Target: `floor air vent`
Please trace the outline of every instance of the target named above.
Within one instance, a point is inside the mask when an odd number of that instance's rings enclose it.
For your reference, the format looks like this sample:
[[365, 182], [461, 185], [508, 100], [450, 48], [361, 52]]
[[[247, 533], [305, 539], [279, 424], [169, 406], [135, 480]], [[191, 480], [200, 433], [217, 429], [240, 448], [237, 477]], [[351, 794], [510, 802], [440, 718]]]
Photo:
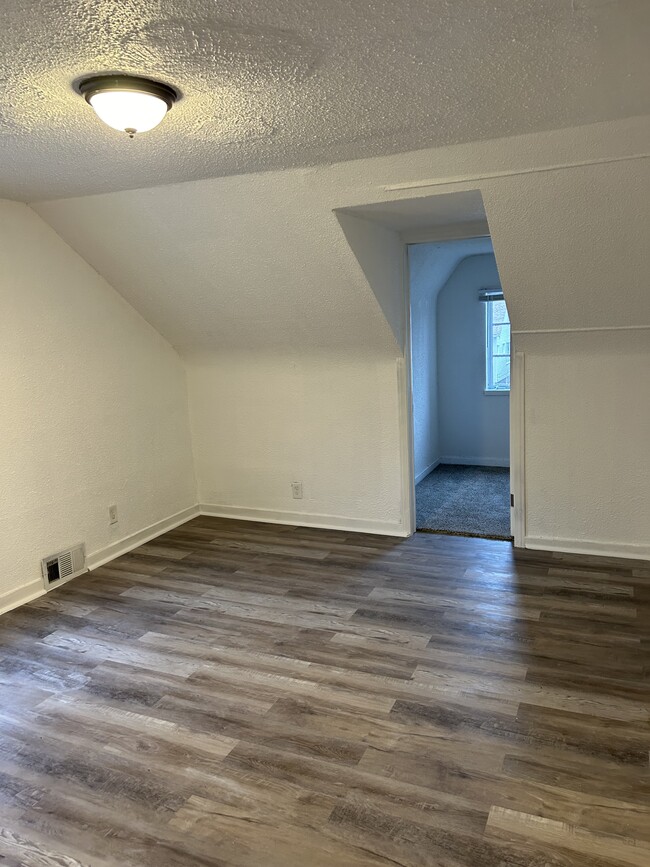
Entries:
[[44, 584], [47, 590], [55, 585], [62, 583], [81, 574], [86, 571], [85, 560], [85, 550], [83, 544], [46, 558], [42, 560], [42, 571]]

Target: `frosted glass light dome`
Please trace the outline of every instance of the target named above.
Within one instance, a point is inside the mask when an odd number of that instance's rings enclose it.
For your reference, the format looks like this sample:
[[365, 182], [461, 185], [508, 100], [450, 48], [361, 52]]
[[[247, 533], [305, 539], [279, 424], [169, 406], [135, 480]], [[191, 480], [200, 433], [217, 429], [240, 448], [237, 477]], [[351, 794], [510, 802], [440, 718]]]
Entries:
[[88, 78], [80, 84], [79, 90], [101, 120], [113, 129], [126, 133], [132, 138], [138, 133], [149, 131], [160, 123], [177, 98], [176, 92], [166, 85], [146, 79], [128, 76], [108, 75]]

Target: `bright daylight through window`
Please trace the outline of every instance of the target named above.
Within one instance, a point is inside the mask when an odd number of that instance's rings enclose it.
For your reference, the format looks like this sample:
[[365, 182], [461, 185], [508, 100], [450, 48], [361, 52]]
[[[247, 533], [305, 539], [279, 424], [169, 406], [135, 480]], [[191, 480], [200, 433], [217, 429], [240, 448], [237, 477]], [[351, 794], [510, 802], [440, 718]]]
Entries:
[[501, 392], [510, 390], [510, 323], [506, 304], [503, 299], [487, 300], [486, 307], [486, 390], [492, 392]]

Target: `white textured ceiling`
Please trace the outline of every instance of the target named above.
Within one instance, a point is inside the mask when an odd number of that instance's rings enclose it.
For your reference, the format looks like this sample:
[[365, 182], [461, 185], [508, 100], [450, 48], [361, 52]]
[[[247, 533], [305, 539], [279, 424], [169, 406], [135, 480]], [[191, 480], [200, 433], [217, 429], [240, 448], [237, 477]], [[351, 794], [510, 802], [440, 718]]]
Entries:
[[[402, 266], [398, 230], [411, 213], [419, 224], [428, 208], [434, 220], [447, 223], [475, 204], [477, 184], [484, 204], [499, 270], [516, 330], [650, 325], [650, 247], [646, 241], [650, 217], [650, 159], [641, 152], [650, 138], [650, 117], [569, 130], [341, 164], [335, 166], [263, 173], [38, 203], [33, 208], [168, 340], [184, 354], [209, 352], [270, 351], [303, 353], [322, 350], [396, 353], [402, 288], [393, 273]], [[381, 185], [431, 178], [433, 165], [442, 177], [488, 175], [488, 179], [471, 183], [471, 191], [425, 188], [425, 196], [395, 205], [388, 201], [397, 194], [385, 191], [385, 213], [396, 210], [396, 230], [374, 222], [354, 206], [381, 198]], [[491, 171], [509, 164], [512, 174], [490, 178]], [[549, 172], [543, 167], [574, 162], [587, 163]], [[349, 221], [355, 221], [356, 232], [349, 232]], [[340, 222], [342, 208], [349, 220]]]
[[[650, 111], [650, 3], [646, 0], [272, 0], [126, 0], [3, 0], [0, 16], [0, 196], [30, 200], [61, 197], [262, 170], [323, 163], [558, 128], [644, 114]], [[71, 88], [71, 82], [86, 73], [122, 71], [154, 76], [177, 86], [185, 95], [159, 128], [132, 141], [104, 127]]]
[[424, 228], [432, 229], [486, 222], [486, 215], [480, 190], [469, 190], [438, 196], [434, 198], [424, 196], [412, 199], [403, 199], [358, 206], [339, 210], [343, 213], [354, 215], [402, 233]]

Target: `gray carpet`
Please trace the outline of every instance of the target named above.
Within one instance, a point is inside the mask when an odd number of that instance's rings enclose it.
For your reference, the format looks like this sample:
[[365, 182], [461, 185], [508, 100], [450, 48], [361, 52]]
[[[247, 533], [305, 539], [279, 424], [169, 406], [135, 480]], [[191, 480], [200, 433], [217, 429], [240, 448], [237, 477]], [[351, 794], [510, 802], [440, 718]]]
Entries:
[[504, 468], [454, 465], [440, 465], [416, 486], [417, 528], [423, 530], [506, 539], [510, 539], [509, 470]]

